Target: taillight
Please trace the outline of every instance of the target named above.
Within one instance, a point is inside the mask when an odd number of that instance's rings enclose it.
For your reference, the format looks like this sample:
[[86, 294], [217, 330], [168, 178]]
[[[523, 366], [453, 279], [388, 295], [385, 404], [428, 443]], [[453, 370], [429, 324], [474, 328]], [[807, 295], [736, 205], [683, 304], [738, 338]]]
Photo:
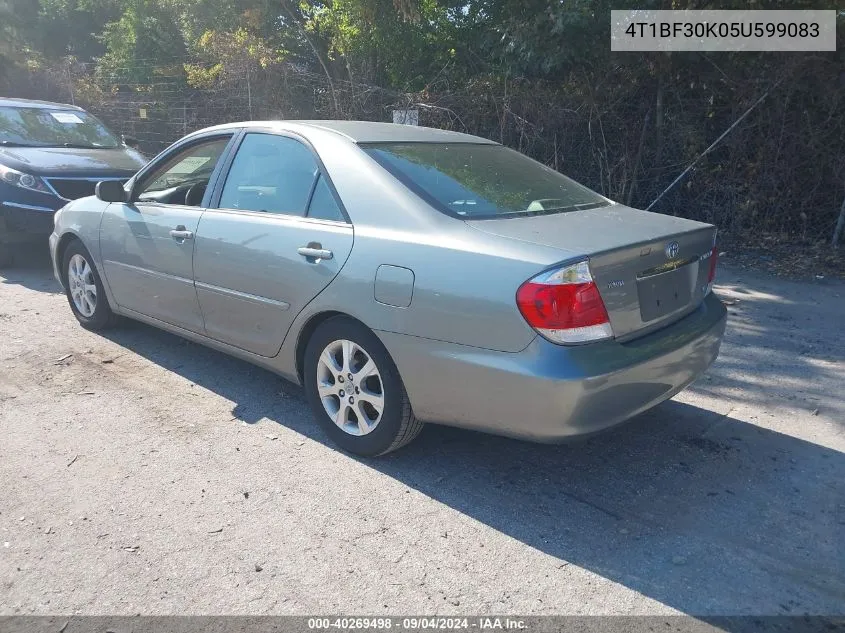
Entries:
[[519, 310], [530, 326], [551, 342], [567, 344], [590, 342], [613, 337], [613, 333], [604, 303], [590, 272], [587, 260], [576, 264], [545, 272], [523, 283], [517, 291], [517, 303]]
[[718, 249], [714, 246], [711, 252], [709, 260], [709, 269], [707, 285], [705, 295], [711, 293], [715, 279], [716, 274], [716, 270], [718, 258]]

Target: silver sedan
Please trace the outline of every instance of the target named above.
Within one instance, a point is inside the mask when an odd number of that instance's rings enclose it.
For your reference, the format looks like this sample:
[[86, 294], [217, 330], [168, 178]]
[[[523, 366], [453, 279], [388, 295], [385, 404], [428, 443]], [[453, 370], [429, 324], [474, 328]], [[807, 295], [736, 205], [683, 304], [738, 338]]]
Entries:
[[303, 386], [316, 417], [330, 437], [345, 450], [365, 456], [384, 454], [410, 442], [428, 421], [547, 442], [608, 428], [668, 399], [699, 377], [718, 356], [727, 312], [712, 290], [716, 260], [714, 226], [680, 218], [645, 212], [617, 204], [528, 157], [483, 138], [434, 129], [367, 122], [289, 121], [223, 125], [190, 134], [160, 154], [124, 186], [114, 182], [99, 183], [96, 196], [73, 201], [57, 213], [50, 241], [56, 276], [65, 288], [71, 310], [83, 327], [98, 331], [122, 316], [145, 322], [265, 367]]

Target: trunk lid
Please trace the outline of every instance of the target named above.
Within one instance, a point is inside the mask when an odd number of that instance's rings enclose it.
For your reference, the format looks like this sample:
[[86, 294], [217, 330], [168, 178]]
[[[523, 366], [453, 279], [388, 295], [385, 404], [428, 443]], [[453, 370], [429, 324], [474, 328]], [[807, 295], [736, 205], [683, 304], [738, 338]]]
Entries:
[[590, 269], [606, 306], [615, 337], [624, 341], [657, 329], [677, 320], [696, 309], [705, 298], [709, 269], [709, 259], [716, 233], [715, 226], [686, 219], [638, 210], [615, 204], [607, 207], [548, 215], [470, 221], [466, 223], [480, 231], [531, 243], [561, 249], [562, 258], [569, 260], [584, 256], [589, 257]]

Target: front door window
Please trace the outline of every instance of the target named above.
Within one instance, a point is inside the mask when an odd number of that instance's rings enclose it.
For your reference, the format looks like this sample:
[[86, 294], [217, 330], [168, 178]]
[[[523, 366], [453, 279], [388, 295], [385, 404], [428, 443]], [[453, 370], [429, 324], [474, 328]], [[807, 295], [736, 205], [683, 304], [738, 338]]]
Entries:
[[230, 139], [226, 137], [213, 139], [193, 146], [178, 153], [152, 172], [142, 183], [136, 197], [139, 202], [153, 202], [191, 206], [200, 206], [212, 174]]

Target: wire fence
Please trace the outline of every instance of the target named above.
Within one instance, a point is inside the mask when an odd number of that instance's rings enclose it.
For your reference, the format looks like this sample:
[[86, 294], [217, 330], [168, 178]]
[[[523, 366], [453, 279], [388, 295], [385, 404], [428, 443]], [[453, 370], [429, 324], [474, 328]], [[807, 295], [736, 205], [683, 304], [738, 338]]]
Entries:
[[[505, 77], [478, 77], [454, 89], [442, 80], [423, 92], [408, 93], [332, 78], [286, 61], [263, 65], [247, 61], [223, 67], [198, 60], [188, 63], [136, 60], [132, 66], [104, 68], [70, 61], [11, 77], [5, 91], [15, 95], [77, 104], [98, 116], [117, 132], [137, 138], [144, 153], [154, 155], [185, 134], [212, 125], [242, 120], [299, 119], [353, 119], [390, 121], [394, 110], [417, 110], [420, 125], [463, 131], [501, 141], [619, 201], [645, 208], [761, 95], [771, 89], [771, 96], [746, 118], [672, 190], [662, 197], [652, 210], [711, 222], [734, 234], [770, 232], [808, 241], [830, 240], [845, 190], [845, 76], [834, 59], [803, 60], [794, 56], [788, 65], [749, 70], [747, 76], [728, 81], [677, 74], [663, 86], [621, 64], [598, 78], [573, 77], [556, 84]], [[781, 81], [791, 74], [801, 80]]]

